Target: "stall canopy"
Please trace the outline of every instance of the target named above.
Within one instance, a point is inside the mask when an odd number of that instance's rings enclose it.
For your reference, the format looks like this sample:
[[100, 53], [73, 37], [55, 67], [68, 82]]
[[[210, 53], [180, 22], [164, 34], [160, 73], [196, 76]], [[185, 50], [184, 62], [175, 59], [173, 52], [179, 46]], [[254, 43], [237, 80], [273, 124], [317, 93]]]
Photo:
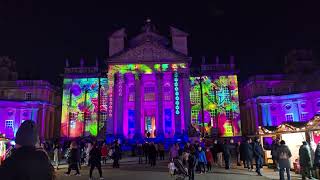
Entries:
[[319, 131], [320, 129], [320, 114], [316, 114], [310, 121], [306, 122], [288, 122], [281, 124], [278, 126], [267, 126], [263, 127], [259, 126], [259, 129], [258, 134], [261, 135], [270, 135], [275, 134], [292, 133], [298, 132], [313, 131]]

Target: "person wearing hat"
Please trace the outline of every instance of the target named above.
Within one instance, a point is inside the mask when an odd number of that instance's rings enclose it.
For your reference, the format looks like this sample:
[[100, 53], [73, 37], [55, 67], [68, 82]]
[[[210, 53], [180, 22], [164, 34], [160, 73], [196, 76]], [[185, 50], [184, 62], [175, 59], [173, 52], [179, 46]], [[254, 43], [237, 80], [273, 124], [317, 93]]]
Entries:
[[55, 179], [54, 173], [54, 169], [50, 162], [49, 158], [45, 152], [39, 148], [39, 140], [38, 131], [35, 123], [31, 120], [27, 120], [22, 123], [17, 132], [15, 142], [16, 142], [15, 149], [11, 156], [6, 159], [0, 168], [0, 175], [1, 179], [10, 180], [45, 180], [50, 180]]

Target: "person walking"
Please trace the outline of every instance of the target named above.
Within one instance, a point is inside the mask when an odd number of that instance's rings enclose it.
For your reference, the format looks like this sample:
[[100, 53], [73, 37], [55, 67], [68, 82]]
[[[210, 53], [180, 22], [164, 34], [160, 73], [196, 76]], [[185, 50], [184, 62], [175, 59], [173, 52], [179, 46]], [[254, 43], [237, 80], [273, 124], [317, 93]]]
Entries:
[[216, 166], [218, 166], [218, 141], [216, 140], [214, 140], [214, 142], [210, 148], [213, 158], [213, 164]]
[[285, 145], [285, 141], [281, 139], [279, 148], [277, 150], [277, 154], [280, 171], [279, 172], [280, 180], [284, 180], [284, 171], [286, 171], [287, 175], [287, 179], [290, 180], [290, 159], [292, 155], [290, 149]]
[[57, 170], [58, 170], [59, 164], [59, 159], [60, 151], [60, 147], [58, 143], [56, 143], [53, 148], [53, 156], [54, 154], [53, 160]]
[[279, 139], [276, 138], [273, 142], [271, 148], [271, 154], [273, 162], [274, 167], [274, 171], [278, 171], [279, 169], [279, 165], [277, 159], [278, 161], [277, 152], [277, 151], [280, 145], [280, 143]]
[[170, 159], [174, 159], [178, 157], [178, 152], [177, 145], [175, 144], [173, 144], [170, 149], [169, 155], [170, 157]]
[[243, 148], [244, 150], [243, 155], [245, 160], [245, 164], [248, 169], [248, 171], [253, 171], [253, 148], [252, 141], [249, 137], [245, 143], [244, 142]]
[[256, 171], [258, 175], [258, 176], [262, 176], [261, 172], [260, 171], [261, 167], [262, 169], [263, 161], [263, 152], [264, 154], [262, 146], [260, 142], [260, 140], [261, 139], [257, 138], [254, 144], [254, 155], [256, 163]]
[[145, 158], [145, 164], [149, 163], [148, 156], [149, 158], [149, 146], [148, 142], [145, 142], [143, 145], [143, 150]]
[[89, 163], [90, 165], [89, 180], [93, 179], [92, 178], [92, 173], [95, 167], [98, 169], [100, 177], [100, 180], [101, 180], [105, 179], [102, 177], [101, 162], [101, 151], [98, 147], [96, 142], [94, 142], [91, 150], [89, 153]]
[[152, 142], [151, 141], [149, 148], [149, 159], [151, 167], [155, 167], [156, 163], [156, 157], [157, 151], [154, 143]]
[[223, 155], [225, 163], [225, 169], [230, 169], [230, 165], [231, 153], [231, 148], [227, 140], [225, 140], [223, 146]]
[[137, 150], [136, 154], [138, 157], [138, 164], [142, 164], [143, 160], [142, 161], [143, 153], [143, 148], [141, 143], [137, 144], [136, 152]]
[[301, 171], [302, 179], [305, 180], [307, 176], [310, 179], [312, 179], [311, 172], [312, 163], [311, 158], [311, 151], [306, 141], [304, 141], [302, 146], [300, 146], [299, 151], [299, 160]]
[[241, 166], [241, 156], [240, 154], [241, 150], [240, 152], [241, 143], [242, 142], [238, 141], [235, 148], [236, 148], [236, 156], [237, 166]]
[[207, 165], [207, 161], [206, 156], [204, 151], [203, 151], [201, 146], [199, 146], [198, 149], [198, 162], [200, 174], [206, 173], [206, 170], [205, 165]]
[[113, 148], [114, 148], [112, 156], [113, 158], [113, 168], [119, 168], [120, 164], [119, 166], [120, 154], [121, 156], [120, 152], [121, 153], [120, 151], [120, 147], [118, 143], [118, 141], [116, 141]]
[[187, 162], [188, 160], [188, 172], [189, 180], [194, 180], [195, 169], [197, 161], [196, 162], [195, 151], [191, 151], [190, 153]]
[[207, 147], [206, 153], [207, 167], [207, 171], [210, 172], [211, 172], [212, 168], [213, 160], [212, 154], [209, 147], [208, 149]]
[[164, 160], [165, 155], [165, 151], [163, 143], [159, 143], [158, 147], [159, 145], [159, 150], [160, 160]]
[[108, 148], [106, 144], [107, 143], [103, 143], [102, 147], [101, 148], [101, 156], [103, 164], [106, 164], [107, 160], [108, 152]]
[[81, 176], [79, 170], [78, 162], [79, 164], [79, 159], [78, 154], [79, 156], [77, 144], [75, 141], [72, 141], [70, 145], [70, 150], [68, 156], [67, 163], [68, 161], [68, 171], [64, 174], [67, 176], [69, 176], [72, 169], [76, 170], [76, 174], [75, 175], [77, 176]]
[[317, 176], [320, 177], [320, 142], [319, 142], [316, 148], [314, 156], [314, 167], [316, 168]]
[[17, 131], [15, 140], [16, 144], [13, 151], [11, 155], [4, 160], [0, 167], [0, 178], [4, 180], [50, 180], [55, 179], [54, 168], [51, 164], [49, 158], [43, 149], [39, 148], [39, 138], [38, 131], [36, 123], [30, 120], [27, 120], [22, 123]]

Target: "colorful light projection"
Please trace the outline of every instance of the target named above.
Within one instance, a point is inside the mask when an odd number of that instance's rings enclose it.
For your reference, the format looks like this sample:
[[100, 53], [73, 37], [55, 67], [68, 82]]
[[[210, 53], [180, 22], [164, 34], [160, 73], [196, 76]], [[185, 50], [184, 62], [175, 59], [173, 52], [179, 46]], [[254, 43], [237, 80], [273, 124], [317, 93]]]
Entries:
[[[211, 132], [212, 128], [216, 128], [222, 137], [239, 136], [241, 135], [241, 128], [240, 115], [238, 94], [238, 90], [237, 75], [230, 75], [228, 76], [221, 76], [215, 79], [207, 76], [202, 76], [202, 91], [204, 111], [204, 126], [206, 132], [209, 133]], [[198, 129], [202, 129], [201, 105], [200, 84], [200, 77], [190, 77], [191, 85], [190, 97], [191, 103], [191, 114], [192, 122]]]
[[180, 68], [185, 69], [187, 64], [181, 63], [178, 64], [149, 64], [128, 64], [114, 65], [110, 65], [109, 68], [109, 74], [114, 74], [120, 72], [118, 73], [124, 74], [128, 72], [130, 72], [134, 74], [138, 73], [145, 74], [150, 74], [154, 72], [165, 72], [170, 71], [173, 69], [178, 69]]
[[179, 82], [178, 73], [176, 70], [174, 73], [174, 84], [175, 100], [175, 114], [178, 115], [180, 114], [180, 104], [179, 89]]
[[[106, 78], [100, 78], [100, 83], [99, 82], [99, 78], [79, 78], [75, 79], [64, 79], [64, 85], [62, 103], [61, 135], [64, 137], [77, 137], [81, 136], [88, 135], [96, 136], [98, 132], [98, 117], [99, 107], [98, 109], [99, 101], [99, 94], [98, 96], [99, 88], [99, 83], [100, 85], [100, 115], [108, 112], [107, 99], [106, 93], [104, 93], [108, 91], [108, 82]], [[104, 116], [100, 116], [100, 120], [104, 121]], [[99, 128], [103, 128], [103, 122], [101, 122]]]

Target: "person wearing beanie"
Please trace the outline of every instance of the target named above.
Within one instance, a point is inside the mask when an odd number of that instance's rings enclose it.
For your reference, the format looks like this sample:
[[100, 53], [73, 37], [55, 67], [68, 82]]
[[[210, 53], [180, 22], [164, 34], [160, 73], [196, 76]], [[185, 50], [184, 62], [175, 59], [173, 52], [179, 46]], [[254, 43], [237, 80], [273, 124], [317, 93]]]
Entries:
[[15, 150], [10, 157], [8, 157], [0, 167], [0, 177], [7, 180], [27, 180], [31, 179], [34, 180], [50, 180], [55, 179], [54, 173], [54, 169], [50, 162], [50, 161], [46, 153], [38, 148], [37, 147], [39, 143], [39, 139], [37, 127], [35, 123], [30, 120], [25, 120], [21, 125], [18, 130], [16, 134], [16, 143]]

